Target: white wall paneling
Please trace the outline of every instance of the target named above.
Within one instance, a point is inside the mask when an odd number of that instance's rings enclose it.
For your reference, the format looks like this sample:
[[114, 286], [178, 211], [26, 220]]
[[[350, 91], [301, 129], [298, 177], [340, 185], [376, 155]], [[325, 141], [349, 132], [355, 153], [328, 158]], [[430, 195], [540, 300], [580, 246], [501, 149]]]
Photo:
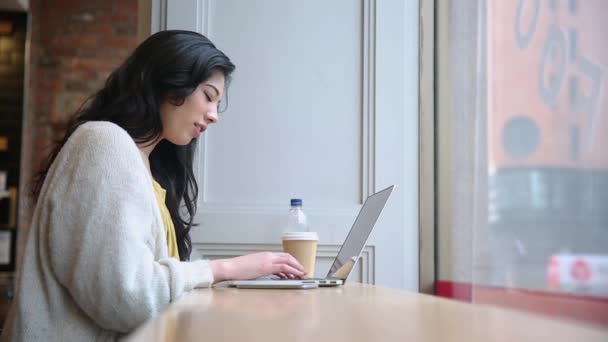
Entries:
[[290, 198], [301, 197], [312, 229], [320, 233], [320, 246], [340, 246], [367, 195], [395, 183], [396, 188], [367, 245], [373, 257], [366, 259], [373, 275], [362, 279], [382, 285], [416, 290], [418, 285], [417, 208], [417, 162], [417, 0], [407, 4], [396, 0], [308, 0], [185, 0], [173, 2], [157, 1], [152, 8], [158, 28], [162, 30], [163, 4], [166, 29], [191, 29], [206, 35], [238, 65], [228, 92], [228, 111], [220, 115], [220, 122], [202, 136], [195, 166], [200, 188], [198, 221], [201, 225], [192, 231], [193, 242], [207, 254], [207, 246], [250, 246], [255, 250], [280, 248], [280, 235]]

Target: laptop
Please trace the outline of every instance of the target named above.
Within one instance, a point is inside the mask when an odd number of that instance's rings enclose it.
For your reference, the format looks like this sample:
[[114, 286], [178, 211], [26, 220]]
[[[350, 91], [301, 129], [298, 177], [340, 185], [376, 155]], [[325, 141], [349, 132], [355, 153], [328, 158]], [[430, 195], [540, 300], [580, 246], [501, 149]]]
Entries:
[[221, 282], [215, 285], [243, 288], [279, 288], [308, 289], [322, 287], [330, 287], [343, 285], [355, 266], [358, 260], [368, 238], [392, 191], [395, 186], [391, 186], [368, 197], [363, 205], [329, 271], [325, 278], [300, 279], [294, 280], [290, 279], [272, 278], [248, 280], [237, 280]]

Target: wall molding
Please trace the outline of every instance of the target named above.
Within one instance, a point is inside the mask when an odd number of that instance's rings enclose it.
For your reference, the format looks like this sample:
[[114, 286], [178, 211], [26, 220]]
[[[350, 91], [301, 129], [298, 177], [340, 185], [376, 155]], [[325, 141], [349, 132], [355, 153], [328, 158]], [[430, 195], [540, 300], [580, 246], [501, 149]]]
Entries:
[[167, 29], [167, 0], [152, 0], [151, 11], [151, 24], [150, 33], [153, 34], [160, 31]]
[[362, 137], [363, 141], [362, 152], [362, 182], [361, 203], [363, 203], [367, 197], [375, 192], [375, 136], [376, 108], [375, 104], [376, 82], [375, 76], [376, 72], [375, 65], [376, 61], [376, 0], [363, 0], [363, 48], [362, 52], [363, 56], [362, 105]]
[[[238, 243], [193, 243], [193, 252], [202, 258], [211, 260], [218, 259], [232, 258], [248, 254], [268, 251], [273, 252], [282, 252], [282, 246], [278, 244], [260, 244]], [[375, 246], [371, 245], [366, 245], [363, 250], [357, 266], [360, 270], [358, 276], [356, 269], [348, 280], [369, 284], [375, 284], [375, 274], [374, 270], [375, 260]], [[317, 249], [317, 263], [322, 262], [332, 263], [342, 246], [338, 245], [320, 244]]]
[[196, 12], [197, 14], [196, 31], [202, 34], [208, 38], [210, 34], [209, 29], [210, 16], [209, 18], [210, 8], [210, 0], [196, 0]]
[[[195, 155], [194, 168], [195, 175], [198, 175], [200, 180], [199, 185], [198, 208], [202, 208], [205, 202], [205, 184], [207, 184], [207, 173], [205, 160], [207, 153], [207, 142], [208, 136], [207, 134], [203, 134], [197, 143], [196, 151], [198, 151], [198, 159]], [[197, 0], [197, 6], [196, 4], [197, 12], [196, 31], [202, 34], [206, 37], [212, 40], [210, 29], [210, 0]]]
[[[361, 189], [360, 206], [366, 200], [369, 195], [375, 193], [375, 171], [376, 165], [375, 161], [376, 123], [376, 80], [375, 76], [376, 54], [376, 0], [361, 0], [361, 5], [363, 9], [362, 22], [363, 33], [362, 56], [362, 75], [361, 88], [362, 98], [361, 127], [362, 142], [361, 151]], [[226, 213], [248, 213], [260, 211], [266, 213], [284, 213], [284, 207], [269, 204], [249, 203], [242, 203], [235, 206], [235, 203], [224, 203], [209, 200], [205, 187], [208, 180], [207, 159], [208, 135], [204, 134], [199, 140], [197, 148], [199, 152], [195, 162], [195, 173], [200, 176], [199, 189], [199, 199], [198, 208], [204, 208], [203, 212]], [[197, 18], [197, 31], [213, 40], [210, 30], [210, 0], [196, 0], [196, 9], [199, 14]], [[309, 212], [331, 211], [340, 215], [353, 214], [353, 208], [334, 208], [324, 209], [310, 208]], [[356, 209], [361, 207], [356, 205]]]

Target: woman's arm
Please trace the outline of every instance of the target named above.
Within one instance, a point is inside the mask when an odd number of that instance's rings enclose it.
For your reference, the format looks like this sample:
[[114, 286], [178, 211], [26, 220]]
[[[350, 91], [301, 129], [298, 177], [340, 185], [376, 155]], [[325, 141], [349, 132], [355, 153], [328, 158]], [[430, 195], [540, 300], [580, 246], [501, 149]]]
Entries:
[[253, 279], [272, 274], [280, 275], [284, 277], [293, 279], [301, 277], [305, 274], [303, 267], [294, 257], [286, 253], [262, 252], [228, 259], [214, 260], [210, 262], [210, 267], [213, 273], [216, 282], [232, 279], [236, 280], [247, 279]]
[[113, 124], [105, 123], [95, 123], [82, 126], [74, 133], [56, 160], [57, 165], [49, 175], [49, 188], [38, 200], [47, 214], [45, 231], [48, 236], [40, 237], [54, 277], [64, 286], [78, 305], [92, 320], [105, 329], [122, 332], [128, 332], [158, 313], [184, 292], [198, 286], [209, 286], [214, 280], [208, 261], [180, 262], [171, 258], [156, 260], [161, 247], [157, 246], [155, 232], [152, 228], [155, 223], [154, 209], [156, 204], [147, 172], [135, 145], [127, 133]]

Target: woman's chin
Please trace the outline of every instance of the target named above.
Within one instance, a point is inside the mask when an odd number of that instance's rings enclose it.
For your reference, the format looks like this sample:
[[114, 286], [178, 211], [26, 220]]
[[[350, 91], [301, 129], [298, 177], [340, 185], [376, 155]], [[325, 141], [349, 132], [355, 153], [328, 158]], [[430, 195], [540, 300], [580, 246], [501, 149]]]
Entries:
[[196, 137], [188, 136], [186, 137], [185, 137], [177, 139], [166, 139], [170, 142], [175, 145], [181, 146], [185, 146], [189, 144], [194, 141], [196, 141]]

